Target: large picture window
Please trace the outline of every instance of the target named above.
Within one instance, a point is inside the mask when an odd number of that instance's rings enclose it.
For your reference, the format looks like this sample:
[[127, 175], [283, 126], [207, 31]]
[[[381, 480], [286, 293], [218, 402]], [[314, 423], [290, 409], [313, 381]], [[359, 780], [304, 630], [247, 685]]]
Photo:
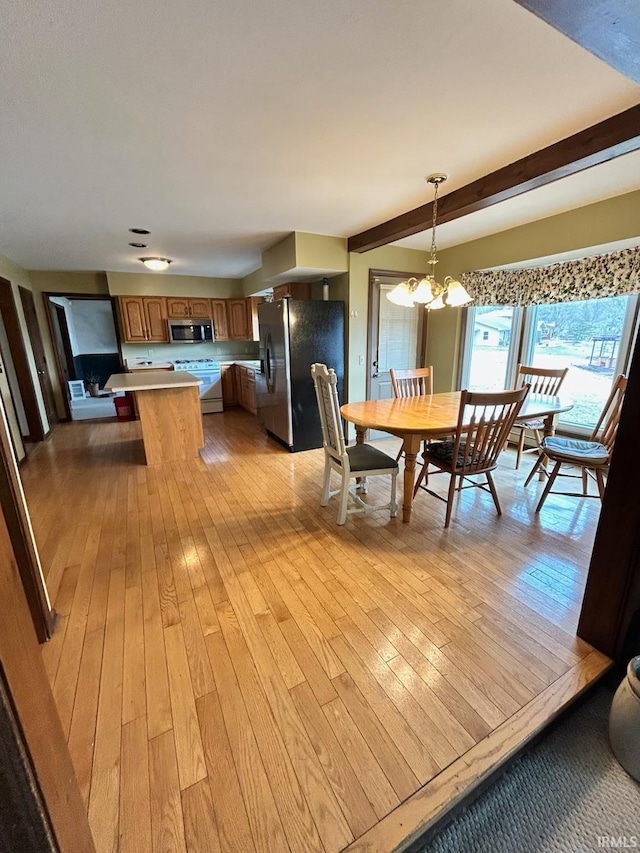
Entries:
[[524, 308], [485, 306], [469, 309], [462, 364], [462, 387], [478, 390], [495, 390], [513, 388], [518, 362], [543, 367], [569, 367], [562, 391], [574, 402], [574, 408], [560, 419], [564, 427], [578, 432], [590, 431], [595, 424], [617, 374], [626, 372], [631, 348], [637, 326], [638, 296], [634, 294], [606, 298], [531, 306]]

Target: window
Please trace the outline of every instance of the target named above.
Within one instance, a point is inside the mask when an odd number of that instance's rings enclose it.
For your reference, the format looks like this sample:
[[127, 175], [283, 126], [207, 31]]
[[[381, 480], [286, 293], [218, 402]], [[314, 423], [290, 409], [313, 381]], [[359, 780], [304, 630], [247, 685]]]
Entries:
[[625, 357], [620, 364], [625, 320], [631, 302], [636, 300], [630, 296], [619, 296], [605, 299], [535, 306], [531, 311], [531, 364], [541, 367], [569, 366], [569, 370], [562, 389], [574, 402], [574, 408], [564, 416], [565, 422], [587, 428], [593, 427], [607, 398], [616, 375], [624, 370]]
[[415, 367], [419, 326], [419, 314], [417, 309], [409, 310], [405, 307], [396, 305], [386, 298], [386, 293], [393, 289], [392, 285], [380, 285], [378, 340], [378, 371], [386, 371], [391, 367], [398, 369], [407, 369]]
[[506, 387], [507, 378], [511, 360], [511, 341], [517, 336], [513, 331], [518, 318], [518, 310], [511, 307], [484, 306], [471, 309], [465, 356], [463, 387], [473, 390], [500, 390]]
[[463, 356], [462, 388], [493, 390], [513, 387], [516, 367], [519, 362], [540, 367], [570, 367], [562, 389], [574, 403], [574, 408], [560, 419], [562, 424], [579, 432], [591, 430], [595, 424], [617, 374], [626, 372], [634, 330], [637, 325], [638, 295], [628, 295], [600, 299], [540, 305], [521, 308], [477, 307], [469, 310], [468, 327]]

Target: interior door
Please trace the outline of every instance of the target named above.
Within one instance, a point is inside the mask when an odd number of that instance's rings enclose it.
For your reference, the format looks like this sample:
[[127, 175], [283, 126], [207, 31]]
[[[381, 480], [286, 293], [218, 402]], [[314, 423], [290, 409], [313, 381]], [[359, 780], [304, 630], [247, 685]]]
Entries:
[[0, 357], [0, 396], [6, 415], [11, 439], [16, 459], [20, 462], [25, 458], [26, 453], [22, 437], [22, 431], [18, 420], [18, 416], [8, 380], [6, 368], [1, 356]]
[[[410, 308], [395, 305], [385, 297], [398, 283], [412, 277], [420, 278], [422, 274], [370, 270], [369, 318], [366, 379], [367, 399], [385, 399], [394, 396], [389, 371], [391, 367], [395, 369], [410, 369], [422, 365], [425, 345], [424, 336], [424, 318], [425, 310], [421, 305]], [[379, 431], [370, 431], [370, 438], [381, 438], [387, 435]]]
[[424, 349], [422, 337], [422, 326], [425, 309], [420, 306], [409, 308], [396, 305], [385, 297], [400, 281], [406, 280], [407, 274], [374, 274], [370, 289], [370, 313], [368, 359], [367, 392], [367, 399], [383, 399], [392, 397], [393, 393], [389, 370], [392, 367], [396, 369], [410, 369], [421, 365], [421, 356]]
[[[66, 383], [77, 378], [76, 375], [73, 352], [65, 309], [60, 305], [50, 302], [51, 308], [55, 317], [55, 320], [52, 325], [54, 342], [60, 358], [60, 366], [63, 378]], [[69, 387], [65, 383], [65, 389]]]
[[28, 333], [34, 358], [39, 382], [45, 406], [45, 411], [50, 427], [58, 423], [58, 419], [48, 367], [46, 359], [32, 292], [23, 287], [19, 287], [21, 301], [24, 310]]

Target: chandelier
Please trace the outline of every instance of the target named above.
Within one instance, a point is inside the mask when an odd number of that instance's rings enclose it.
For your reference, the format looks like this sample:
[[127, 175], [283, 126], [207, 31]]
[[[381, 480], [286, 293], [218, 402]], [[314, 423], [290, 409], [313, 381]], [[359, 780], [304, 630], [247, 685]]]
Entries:
[[424, 304], [428, 310], [436, 310], [447, 306], [456, 307], [465, 305], [471, 302], [472, 298], [461, 283], [450, 276], [445, 276], [443, 284], [438, 283], [435, 278], [435, 266], [438, 262], [436, 255], [436, 242], [435, 238], [437, 214], [438, 188], [448, 177], [443, 174], [436, 173], [427, 177], [426, 181], [434, 186], [434, 195], [432, 229], [431, 254], [428, 262], [432, 269], [421, 281], [414, 277], [400, 283], [387, 294], [387, 298], [395, 304], [407, 307], [412, 307], [416, 304]]

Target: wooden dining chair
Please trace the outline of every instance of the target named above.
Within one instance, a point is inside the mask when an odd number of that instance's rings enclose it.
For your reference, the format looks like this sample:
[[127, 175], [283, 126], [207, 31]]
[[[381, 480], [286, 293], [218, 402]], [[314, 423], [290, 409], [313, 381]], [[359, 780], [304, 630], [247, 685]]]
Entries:
[[[501, 515], [501, 508], [491, 472], [497, 467], [498, 457], [504, 448], [506, 440], [529, 390], [529, 385], [515, 390], [499, 392], [480, 392], [462, 391], [456, 431], [452, 439], [429, 443], [423, 454], [423, 466], [414, 488], [414, 498], [420, 488], [446, 503], [445, 529], [449, 527], [455, 490], [456, 479], [460, 478], [461, 488], [478, 487], [491, 493], [498, 515]], [[428, 488], [429, 466], [434, 466], [436, 470], [431, 473], [448, 473], [451, 478], [446, 499]], [[486, 478], [486, 483], [469, 480], [467, 485], [462, 484], [469, 477], [483, 474]]]
[[[627, 378], [621, 374], [616, 379], [610, 394], [601, 412], [595, 427], [588, 440], [583, 440], [560, 436], [550, 436], [543, 439], [540, 446], [538, 458], [525, 482], [526, 487], [537, 472], [542, 472], [548, 475], [548, 479], [535, 511], [539, 512], [549, 494], [559, 494], [577, 497], [598, 497], [603, 500], [605, 485], [605, 475], [608, 470], [617, 432], [621, 409], [627, 384]], [[582, 492], [563, 492], [551, 491], [557, 476], [576, 477], [582, 479]], [[595, 478], [599, 494], [588, 494], [589, 477]], [[560, 469], [564, 465], [580, 468], [580, 474], [560, 473]], [[547, 469], [547, 460], [556, 463], [550, 473]]]
[[[390, 368], [390, 375], [395, 398], [424, 396], [433, 394], [433, 387], [434, 375], [432, 365], [421, 368], [398, 370]], [[399, 461], [403, 454], [403, 450], [401, 446], [396, 457], [396, 461]], [[451, 437], [448, 433], [445, 437]]]
[[[525, 383], [530, 385], [532, 394], [551, 396], [556, 396], [568, 372], [568, 368], [541, 368], [521, 364], [517, 366], [516, 380], [516, 387], [522, 387]], [[515, 423], [513, 428], [518, 434], [517, 453], [515, 467], [518, 470], [523, 453], [539, 452], [542, 436], [541, 431], [544, 426], [544, 418], [539, 418]], [[524, 450], [525, 440], [528, 432], [532, 432], [535, 442], [535, 447]]]
[[400, 370], [391, 369], [389, 370], [395, 398], [429, 395], [433, 394], [433, 366], [427, 366], [422, 368], [408, 369]]
[[[340, 494], [337, 524], [341, 525], [345, 523], [348, 513], [360, 513], [388, 509], [391, 517], [397, 516], [396, 486], [398, 463], [390, 456], [368, 444], [358, 444], [348, 447], [345, 442], [337, 392], [337, 378], [334, 370], [321, 363], [312, 364], [311, 370], [320, 414], [325, 461], [321, 506], [326, 506], [333, 495]], [[389, 502], [383, 505], [366, 504], [354, 490], [359, 487], [363, 493], [367, 491], [367, 477], [377, 475], [391, 475], [391, 493]], [[337, 472], [341, 478], [341, 487], [334, 491], [330, 490], [331, 471]], [[353, 499], [357, 506], [348, 510], [348, 497]], [[350, 487], [350, 481], [357, 477], [361, 482]]]

